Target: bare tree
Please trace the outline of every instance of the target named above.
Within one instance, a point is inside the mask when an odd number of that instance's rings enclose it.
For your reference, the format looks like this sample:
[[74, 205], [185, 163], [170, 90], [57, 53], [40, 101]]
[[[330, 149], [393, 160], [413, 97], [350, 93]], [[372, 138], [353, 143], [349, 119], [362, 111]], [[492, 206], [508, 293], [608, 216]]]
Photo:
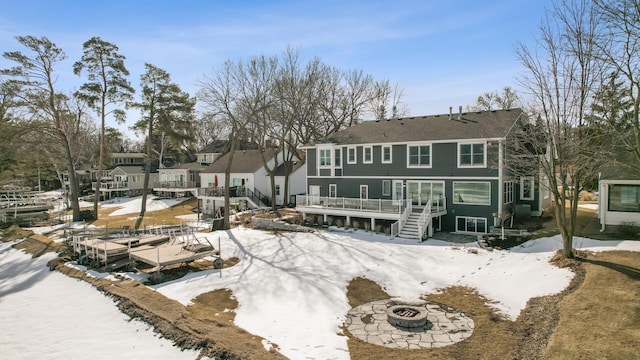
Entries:
[[80, 221], [81, 217], [78, 199], [78, 183], [74, 166], [74, 158], [71, 146], [72, 141], [65, 125], [70, 115], [63, 106], [68, 98], [63, 94], [59, 93], [55, 87], [56, 77], [54, 73], [55, 65], [66, 58], [65, 53], [46, 37], [39, 38], [32, 36], [17, 36], [16, 39], [31, 52], [31, 56], [26, 55], [19, 51], [7, 52], [3, 54], [5, 58], [16, 63], [15, 67], [1, 71], [2, 74], [11, 76], [18, 81], [22, 87], [21, 98], [29, 107], [31, 111], [38, 113], [41, 118], [50, 124], [52, 131], [52, 137], [64, 150], [70, 182], [69, 193], [70, 205], [72, 209], [74, 221]]
[[515, 90], [514, 90], [509, 86], [504, 86], [501, 93], [496, 90], [485, 92], [483, 94], [479, 95], [474, 104], [466, 106], [467, 111], [480, 111], [503, 110], [509, 109], [521, 106], [521, 102], [520, 97]]
[[198, 93], [198, 98], [205, 107], [205, 111], [212, 117], [220, 118], [225, 122], [230, 130], [229, 135], [228, 159], [225, 169], [225, 182], [224, 195], [225, 199], [223, 228], [228, 229], [229, 225], [230, 173], [236, 147], [239, 140], [246, 137], [246, 131], [251, 116], [247, 102], [243, 95], [245, 91], [244, 67], [242, 63], [235, 63], [227, 60], [220, 69], [215, 70], [211, 77], [205, 76], [199, 81], [200, 89]]
[[[601, 64], [598, 60], [596, 43], [600, 32], [591, 1], [581, 0], [555, 2], [541, 24], [539, 37], [533, 50], [522, 44], [516, 48], [517, 56], [528, 72], [520, 81], [523, 87], [529, 91], [539, 115], [536, 122], [520, 135], [522, 142], [513, 146], [516, 150], [510, 158], [511, 170], [516, 176], [524, 169], [534, 169], [540, 172], [544, 180], [537, 185], [549, 189], [552, 195], [556, 222], [563, 239], [563, 255], [568, 258], [573, 257], [573, 237], [575, 233], [579, 194], [587, 180], [597, 172], [602, 154], [590, 144], [590, 139], [585, 127], [589, 112], [591, 99], [601, 77]], [[527, 152], [529, 156], [520, 156]]]
[[194, 131], [195, 142], [199, 150], [215, 140], [227, 139], [229, 134], [228, 124], [220, 118], [206, 111], [203, 111], [198, 114]]
[[617, 163], [636, 175], [640, 175], [640, 59], [638, 55], [640, 51], [640, 0], [594, 0], [595, 4], [602, 22], [606, 29], [602, 41], [598, 42], [599, 48], [607, 64], [616, 78], [628, 104], [621, 114], [610, 114], [618, 118], [613, 121], [602, 122], [603, 129], [607, 135], [611, 137], [611, 143], [616, 145], [616, 157]]
[[397, 83], [392, 87], [389, 80], [384, 80], [375, 82], [372, 88], [369, 106], [369, 110], [373, 115], [376, 120], [384, 120], [389, 118], [394, 119], [408, 115], [408, 105], [401, 100], [404, 96], [404, 91]]

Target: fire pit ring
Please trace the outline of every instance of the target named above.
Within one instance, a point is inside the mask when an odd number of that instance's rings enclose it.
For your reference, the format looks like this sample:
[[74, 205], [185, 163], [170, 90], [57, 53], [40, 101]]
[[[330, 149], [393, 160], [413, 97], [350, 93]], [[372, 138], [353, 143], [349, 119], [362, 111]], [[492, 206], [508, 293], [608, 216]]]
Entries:
[[426, 326], [428, 321], [427, 318], [428, 313], [425, 308], [406, 304], [401, 304], [397, 305], [391, 306], [386, 310], [387, 317], [387, 321], [392, 325], [404, 328], [420, 328]]

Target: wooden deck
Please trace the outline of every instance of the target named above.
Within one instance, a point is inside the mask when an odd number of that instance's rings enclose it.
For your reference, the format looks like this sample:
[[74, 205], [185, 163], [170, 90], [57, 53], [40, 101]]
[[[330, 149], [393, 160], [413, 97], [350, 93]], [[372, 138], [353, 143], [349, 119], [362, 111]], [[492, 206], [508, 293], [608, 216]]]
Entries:
[[104, 239], [99, 238], [79, 240], [75, 242], [74, 251], [80, 255], [85, 254], [88, 258], [96, 260], [102, 263], [108, 263], [110, 259], [115, 260], [124, 256], [128, 255], [130, 249], [143, 246], [150, 246], [169, 241], [169, 235], [159, 235], [149, 234], [140, 236]]
[[185, 263], [200, 259], [208, 256], [212, 256], [216, 255], [216, 251], [211, 246], [190, 246], [183, 243], [178, 243], [174, 244], [164, 244], [153, 247], [143, 247], [132, 249], [129, 253], [130, 258], [156, 267], [156, 271], [166, 266], [178, 263]]
[[114, 238], [102, 238], [84, 239], [78, 236], [74, 241], [74, 251], [80, 256], [84, 255], [89, 262], [99, 266], [103, 265], [107, 268], [113, 269], [128, 265], [133, 261], [139, 261], [154, 266], [158, 272], [165, 266], [180, 263], [186, 263], [209, 256], [216, 256], [218, 253], [208, 241], [202, 242], [192, 235], [188, 242], [170, 241], [170, 235], [144, 234], [146, 235]]

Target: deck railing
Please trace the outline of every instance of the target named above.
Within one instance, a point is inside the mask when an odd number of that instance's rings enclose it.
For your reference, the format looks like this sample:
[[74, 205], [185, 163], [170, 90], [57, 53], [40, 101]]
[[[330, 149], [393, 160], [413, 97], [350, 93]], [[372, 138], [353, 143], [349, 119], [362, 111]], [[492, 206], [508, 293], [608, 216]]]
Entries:
[[200, 187], [200, 181], [155, 181], [153, 188], [176, 189], [191, 189]]
[[307, 195], [296, 195], [296, 205], [299, 207], [311, 207], [335, 209], [346, 210], [384, 213], [397, 214], [402, 214], [406, 207], [406, 200], [400, 200], [366, 199], [353, 198], [327, 197]]
[[[124, 189], [128, 189], [128, 182], [126, 181], [107, 181], [105, 182], [101, 182], [99, 187], [99, 191], [117, 190]], [[97, 183], [98, 182], [92, 182], [92, 189], [96, 190]]]

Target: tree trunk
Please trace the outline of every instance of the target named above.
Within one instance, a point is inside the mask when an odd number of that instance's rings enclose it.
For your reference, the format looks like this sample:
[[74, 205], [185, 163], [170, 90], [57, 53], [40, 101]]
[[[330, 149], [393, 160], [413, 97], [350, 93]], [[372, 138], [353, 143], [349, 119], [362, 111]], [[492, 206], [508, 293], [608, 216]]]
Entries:
[[67, 163], [67, 168], [69, 175], [69, 201], [72, 211], [72, 219], [74, 222], [81, 221], [81, 217], [78, 199], [78, 182], [75, 170], [74, 165], [73, 157], [70, 144], [65, 134], [60, 134], [60, 136], [64, 146]]
[[570, 229], [570, 224], [567, 224], [568, 219], [567, 218], [566, 199], [564, 194], [559, 194], [560, 198], [556, 199], [554, 202], [556, 215], [555, 218], [558, 229], [562, 238], [563, 244], [563, 253], [564, 257], [570, 259], [574, 257], [573, 248], [573, 233]]
[[100, 138], [98, 166], [98, 170], [96, 178], [96, 187], [94, 197], [93, 210], [94, 216], [96, 220], [99, 218], [98, 213], [98, 207], [100, 195], [100, 188], [102, 177], [103, 168], [104, 148], [105, 121], [103, 116], [103, 118], [101, 127]]
[[147, 194], [149, 187], [151, 164], [152, 145], [153, 123], [153, 114], [151, 114], [149, 122], [148, 134], [147, 139], [147, 145], [145, 163], [145, 174], [141, 204], [141, 209], [134, 226], [135, 230], [139, 230], [141, 224], [144, 218], [146, 210], [146, 206]]
[[230, 193], [230, 176], [233, 159], [237, 142], [236, 138], [232, 133], [229, 158], [226, 165], [225, 170], [225, 178], [224, 199], [225, 197], [223, 220], [223, 229], [230, 229], [229, 217], [230, 205], [229, 207]]

